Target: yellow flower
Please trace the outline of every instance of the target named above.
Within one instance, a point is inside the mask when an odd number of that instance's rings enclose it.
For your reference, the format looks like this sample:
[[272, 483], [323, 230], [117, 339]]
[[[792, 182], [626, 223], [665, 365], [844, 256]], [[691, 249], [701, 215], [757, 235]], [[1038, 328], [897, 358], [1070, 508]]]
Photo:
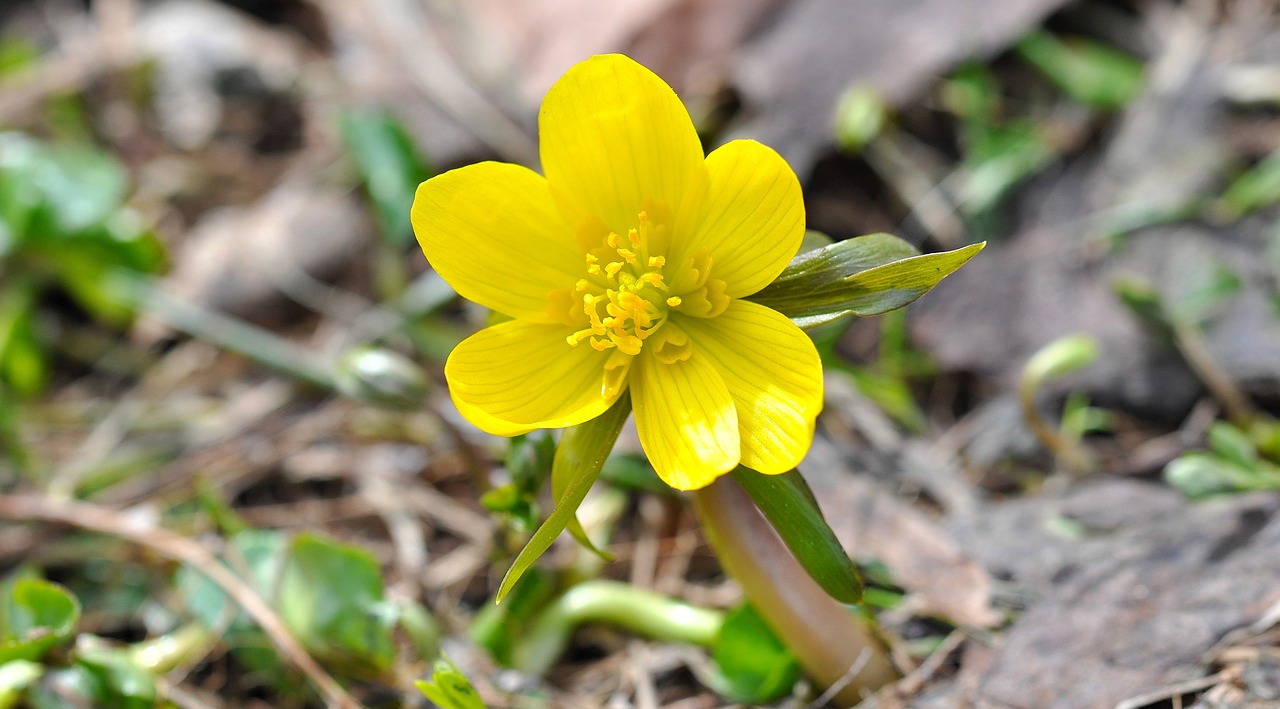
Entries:
[[648, 69], [619, 54], [591, 57], [568, 71], [547, 93], [539, 117], [540, 151], [545, 177], [520, 166], [489, 161], [452, 170], [420, 185], [412, 209], [412, 222], [421, 247], [433, 268], [463, 296], [512, 319], [471, 335], [451, 353], [444, 370], [459, 412], [481, 429], [499, 436], [576, 425], [600, 415], [629, 388], [640, 442], [661, 479], [677, 489], [699, 489], [739, 464], [772, 475], [793, 469], [809, 448], [822, 398], [821, 366], [812, 341], [784, 315], [745, 299], [774, 280], [798, 250], [804, 231], [804, 208], [798, 179], [778, 153], [754, 141], [736, 140], [705, 156], [689, 115], [673, 91]]

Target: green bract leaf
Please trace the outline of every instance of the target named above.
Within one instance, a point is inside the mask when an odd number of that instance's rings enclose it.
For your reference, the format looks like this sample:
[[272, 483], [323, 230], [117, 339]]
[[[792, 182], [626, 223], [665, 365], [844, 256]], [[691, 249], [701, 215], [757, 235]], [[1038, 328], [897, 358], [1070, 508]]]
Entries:
[[1064, 41], [1043, 30], [1035, 30], [1016, 45], [1015, 51], [1073, 99], [1087, 105], [1103, 109], [1122, 108], [1139, 94], [1143, 84], [1143, 66], [1137, 59], [1113, 47], [1081, 38]]
[[497, 593], [496, 601], [500, 603], [525, 571], [546, 551], [565, 528], [572, 523], [577, 529], [575, 535], [580, 541], [587, 540], [576, 520], [576, 511], [597, 477], [631, 409], [630, 395], [624, 394], [612, 407], [599, 417], [566, 430], [553, 462], [552, 483], [556, 507], [534, 534], [508, 570]]
[[787, 315], [801, 327], [808, 329], [852, 315], [863, 317], [878, 315], [907, 305], [927, 292], [984, 248], [985, 242], [946, 252], [923, 255], [902, 239], [888, 234], [873, 234], [838, 242], [824, 248], [797, 256], [774, 282], [749, 299]]
[[794, 655], [774, 633], [750, 604], [743, 604], [728, 615], [716, 639], [712, 655], [718, 670], [714, 689], [731, 700], [754, 705], [771, 703], [789, 694], [800, 676], [801, 670]]
[[305, 534], [296, 538], [289, 550], [281, 572], [277, 603], [281, 617], [308, 649], [320, 656], [345, 663], [358, 670], [382, 671], [390, 667], [394, 654], [392, 628], [396, 620], [393, 606], [385, 601], [381, 570], [372, 555], [362, 548], [337, 543], [315, 535]]
[[861, 597], [862, 583], [856, 569], [824, 518], [811, 491], [798, 471], [793, 470], [782, 475], [764, 475], [740, 466], [731, 473], [776, 530], [788, 548], [815, 581], [832, 597], [844, 603], [858, 603]]
[[60, 585], [39, 579], [20, 578], [7, 585], [0, 618], [0, 665], [15, 660], [37, 661], [50, 649], [70, 639], [76, 628], [80, 615], [79, 603], [73, 595]]
[[435, 661], [432, 677], [428, 680], [415, 681], [415, 685], [424, 696], [442, 709], [485, 709], [485, 705], [474, 688], [466, 677], [445, 655]]
[[355, 163], [370, 198], [374, 204], [381, 232], [386, 239], [396, 246], [403, 246], [409, 243], [412, 233], [407, 205], [412, 203], [417, 185], [428, 177], [429, 170], [419, 156], [411, 138], [400, 123], [388, 112], [350, 112], [342, 121], [342, 135], [347, 148]]

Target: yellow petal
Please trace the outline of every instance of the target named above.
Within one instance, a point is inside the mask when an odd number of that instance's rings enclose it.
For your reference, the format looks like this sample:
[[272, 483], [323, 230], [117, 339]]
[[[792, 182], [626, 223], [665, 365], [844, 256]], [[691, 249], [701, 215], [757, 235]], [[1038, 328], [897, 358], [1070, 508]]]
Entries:
[[564, 340], [571, 330], [562, 326], [529, 323], [516, 320], [486, 328], [466, 339], [453, 350], [445, 364], [445, 373], [453, 400], [462, 414], [477, 427], [495, 435], [513, 435], [537, 428], [558, 428], [582, 423], [604, 412], [622, 392], [622, 387], [606, 396], [602, 392], [606, 364], [611, 356], [586, 346], [571, 347]]
[[741, 464], [765, 474], [783, 473], [795, 467], [805, 455], [812, 441], [815, 419], [822, 406], [823, 388], [821, 362], [812, 341], [789, 319], [773, 310], [749, 301], [735, 300], [723, 314], [715, 318], [688, 322], [685, 327], [697, 350], [713, 362], [731, 394], [737, 414], [741, 443]]
[[805, 231], [805, 210], [799, 181], [787, 163], [771, 148], [751, 140], [734, 140], [713, 151], [705, 160], [710, 180], [701, 214], [688, 215], [688, 238], [676, 237], [669, 261], [679, 264], [705, 246], [712, 256], [711, 276], [726, 282], [728, 295], [737, 298], [752, 294], [772, 282], [796, 254]]
[[455, 169], [420, 184], [411, 211], [412, 225], [428, 262], [464, 297], [508, 316], [539, 322], [551, 322], [549, 295], [553, 291], [571, 288], [582, 275], [585, 260], [573, 230], [567, 226], [551, 197], [545, 179], [527, 168], [504, 163], [486, 162]]
[[577, 227], [595, 215], [606, 228], [624, 236], [634, 226], [646, 199], [677, 211], [686, 195], [698, 192], [696, 185], [705, 186], [706, 176], [701, 145], [689, 115], [672, 89], [651, 71], [623, 55], [597, 55], [574, 66], [547, 92], [539, 116], [540, 150], [543, 169], [562, 208]]
[[[658, 348], [647, 345], [636, 359], [632, 372], [631, 387], [636, 424], [642, 447], [658, 475], [674, 489], [689, 490], [704, 487], [735, 467], [739, 460], [739, 426], [730, 392], [708, 357], [695, 349], [690, 356], [667, 363], [654, 354]], [[675, 326], [668, 322], [663, 331]]]

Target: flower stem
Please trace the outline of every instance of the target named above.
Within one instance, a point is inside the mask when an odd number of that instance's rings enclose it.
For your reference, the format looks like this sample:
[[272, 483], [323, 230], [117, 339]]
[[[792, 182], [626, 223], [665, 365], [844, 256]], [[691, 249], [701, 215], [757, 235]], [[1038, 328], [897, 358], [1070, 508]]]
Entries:
[[865, 620], [829, 596], [802, 568], [740, 486], [727, 475], [709, 486], [694, 493], [695, 505], [709, 540], [726, 571], [740, 583], [749, 601], [772, 629], [795, 654], [806, 674], [824, 688], [845, 681], [849, 682], [835, 696], [837, 703], [853, 706], [867, 694], [898, 678], [883, 644]]
[[724, 615], [719, 611], [698, 607], [620, 581], [598, 580], [578, 584], [567, 591], [545, 609], [514, 651], [514, 666], [525, 673], [541, 676], [546, 673], [563, 651], [575, 629], [582, 624], [596, 622], [605, 623], [655, 639], [682, 642], [707, 647], [713, 643], [724, 621]]

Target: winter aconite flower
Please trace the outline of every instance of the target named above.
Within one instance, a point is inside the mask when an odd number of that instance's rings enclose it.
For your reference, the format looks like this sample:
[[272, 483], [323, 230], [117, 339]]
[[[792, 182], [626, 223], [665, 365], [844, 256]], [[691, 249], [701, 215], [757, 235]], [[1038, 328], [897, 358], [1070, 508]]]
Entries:
[[799, 249], [805, 222], [801, 191], [795, 175], [775, 151], [751, 140], [732, 141], [705, 157], [689, 115], [673, 91], [651, 71], [621, 55], [589, 58], [568, 71], [547, 93], [539, 117], [541, 163], [546, 177], [520, 166], [490, 162], [467, 166], [432, 178], [419, 187], [412, 211], [413, 227], [429, 262], [461, 295], [512, 319], [471, 335], [452, 352], [444, 369], [452, 396], [462, 414], [481, 429], [499, 435], [575, 425], [599, 416], [629, 389], [641, 445], [660, 476], [674, 488], [695, 490], [741, 464], [767, 474], [793, 469], [809, 447], [822, 398], [821, 363], [810, 339], [785, 316], [745, 299], [774, 280]]

